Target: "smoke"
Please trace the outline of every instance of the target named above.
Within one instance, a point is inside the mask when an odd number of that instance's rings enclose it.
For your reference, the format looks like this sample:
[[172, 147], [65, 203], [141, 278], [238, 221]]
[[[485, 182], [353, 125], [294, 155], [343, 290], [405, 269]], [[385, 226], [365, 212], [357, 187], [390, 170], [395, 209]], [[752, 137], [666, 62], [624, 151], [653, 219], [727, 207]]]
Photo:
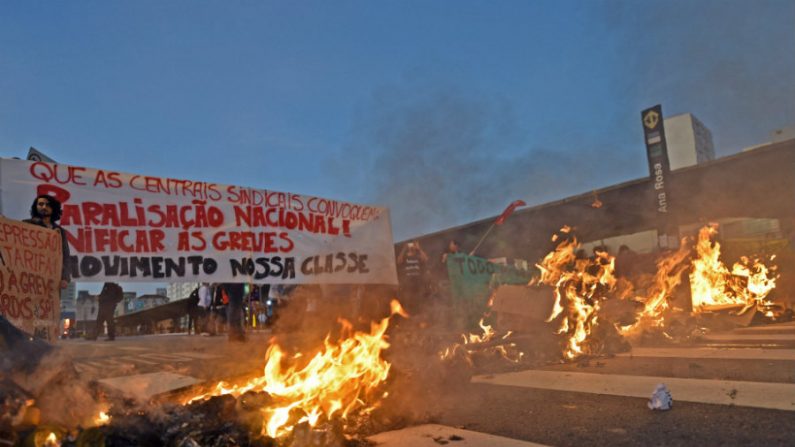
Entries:
[[489, 97], [447, 86], [417, 85], [383, 87], [374, 93], [355, 120], [354, 140], [347, 152], [362, 168], [358, 176], [351, 176], [347, 181], [356, 182], [359, 189], [368, 191], [363, 200], [390, 207], [396, 240], [499, 214], [511, 201], [523, 198], [530, 206], [607, 185], [615, 178], [629, 179], [636, 165], [621, 163], [619, 151], [605, 152], [602, 143], [574, 135], [562, 135], [560, 147], [543, 147], [536, 145], [507, 99]]
[[[579, 43], [579, 52], [603, 55], [596, 63], [611, 64], [610, 68], [575, 65], [576, 71], [560, 73], [578, 94], [560, 90], [560, 104], [539, 104], [536, 110], [525, 108], [536, 91], [463, 84], [447, 79], [436, 83], [415, 74], [403, 78], [399, 84], [380, 87], [363, 103], [355, 117], [350, 141], [338, 170], [355, 163], [358, 171], [347, 176], [348, 186], [361, 192], [362, 200], [390, 206], [396, 240], [447, 228], [498, 214], [511, 200], [524, 199], [530, 206], [647, 175], [640, 123], [640, 111], [659, 102], [666, 116], [693, 112], [712, 132], [718, 157], [770, 140], [770, 131], [795, 124], [795, 27], [795, 4], [788, 1], [745, 2], [732, 0], [691, 2], [596, 2], [582, 5], [587, 28], [595, 40]], [[604, 97], [589, 95], [592, 89], [609, 93]]]
[[770, 141], [770, 131], [795, 124], [795, 26], [795, 3], [788, 0], [769, 0], [754, 2], [735, 0], [707, 0], [695, 2], [677, 0], [664, 2], [629, 2], [611, 1], [589, 4], [589, 9], [613, 31], [606, 45], [611, 45], [622, 61], [621, 72], [612, 80], [617, 102], [639, 110], [658, 103], [662, 103], [664, 115], [693, 112], [712, 131], [717, 156], [734, 153], [744, 148]]
[[106, 407], [99, 398], [95, 384], [87, 378], [80, 376], [74, 368], [71, 357], [61, 351], [55, 350], [41, 358], [36, 368], [32, 372], [18, 371], [9, 374], [8, 378], [35, 398], [35, 407], [40, 411], [40, 423], [51, 424], [66, 427], [91, 426], [95, 417]]

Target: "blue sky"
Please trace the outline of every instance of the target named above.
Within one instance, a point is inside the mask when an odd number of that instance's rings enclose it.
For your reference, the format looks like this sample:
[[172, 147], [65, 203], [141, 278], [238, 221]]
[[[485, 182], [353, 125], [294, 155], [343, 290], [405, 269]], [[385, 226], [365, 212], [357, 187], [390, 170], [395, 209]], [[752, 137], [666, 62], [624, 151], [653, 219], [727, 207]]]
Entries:
[[693, 112], [712, 130], [719, 156], [769, 140], [769, 132], [795, 123], [795, 3], [790, 0], [735, 1], [310, 1], [294, 2], [238, 1], [0, 1], [0, 156], [23, 156], [32, 145], [62, 162], [141, 173], [252, 186], [385, 205], [392, 209], [395, 238], [400, 239], [498, 214], [512, 199], [540, 203], [647, 175], [639, 111], [660, 102], [666, 115]]

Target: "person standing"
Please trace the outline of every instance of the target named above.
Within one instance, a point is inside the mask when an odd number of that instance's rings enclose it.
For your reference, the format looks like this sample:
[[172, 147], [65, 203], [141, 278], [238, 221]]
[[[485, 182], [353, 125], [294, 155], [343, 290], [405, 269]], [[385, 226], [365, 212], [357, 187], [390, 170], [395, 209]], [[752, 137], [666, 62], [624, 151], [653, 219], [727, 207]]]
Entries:
[[199, 286], [198, 293], [199, 302], [198, 300], [198, 329], [202, 335], [215, 335], [215, 332], [210, 323], [212, 302], [212, 294], [208, 283], [204, 282]]
[[409, 313], [420, 314], [424, 306], [426, 282], [426, 278], [425, 271], [428, 260], [428, 256], [422, 249], [418, 241], [412, 241], [404, 245], [397, 259], [400, 277], [400, 296]]
[[452, 239], [448, 243], [447, 248], [441, 256], [441, 262], [443, 265], [445, 273], [446, 275], [446, 264], [448, 256], [458, 254], [460, 253], [460, 249], [457, 241]]
[[228, 341], [245, 341], [245, 336], [243, 322], [243, 304], [245, 293], [245, 285], [241, 283], [225, 283], [221, 285], [228, 296], [227, 314], [228, 332]]
[[23, 219], [23, 222], [58, 231], [61, 235], [62, 255], [62, 266], [60, 286], [63, 289], [67, 287], [70, 280], [70, 271], [69, 267], [70, 257], [70, 251], [65, 231], [58, 223], [61, 217], [62, 210], [61, 203], [52, 196], [44, 194], [40, 194], [34, 200], [30, 210], [30, 219]]
[[461, 254], [460, 246], [456, 240], [451, 239], [448, 242], [446, 249], [440, 257], [440, 262], [435, 270], [436, 274], [436, 278], [435, 282], [436, 290], [435, 316], [437, 321], [443, 321], [448, 325], [457, 324], [457, 327], [463, 329], [464, 314], [463, 303], [455, 303], [452, 291], [451, 282], [447, 265], [449, 258]]
[[227, 324], [227, 308], [229, 300], [228, 295], [222, 283], [214, 283], [211, 285], [212, 305], [211, 312], [212, 318], [213, 332], [217, 334], [224, 332]]
[[98, 310], [95, 328], [94, 335], [91, 339], [96, 340], [101, 332], [104, 324], [107, 323], [107, 341], [113, 341], [115, 338], [115, 327], [114, 314], [117, 304], [123, 300], [123, 289], [116, 283], [110, 282], [106, 282], [102, 290], [98, 296]]

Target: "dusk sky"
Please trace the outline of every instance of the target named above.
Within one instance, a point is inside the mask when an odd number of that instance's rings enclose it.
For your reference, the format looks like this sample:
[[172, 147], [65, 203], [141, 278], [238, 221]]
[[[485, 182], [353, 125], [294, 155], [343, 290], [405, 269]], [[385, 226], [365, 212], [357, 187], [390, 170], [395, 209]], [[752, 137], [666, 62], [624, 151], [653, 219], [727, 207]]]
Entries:
[[60, 162], [137, 173], [242, 185], [390, 206], [394, 233], [396, 241], [495, 215], [516, 198], [537, 204], [648, 175], [639, 111], [659, 103], [666, 115], [693, 112], [713, 133], [718, 157], [770, 140], [770, 131], [795, 124], [795, 3], [791, 0], [733, 1], [310, 1], [292, 2], [238, 1], [0, 1], [0, 156], [24, 157], [32, 145]]

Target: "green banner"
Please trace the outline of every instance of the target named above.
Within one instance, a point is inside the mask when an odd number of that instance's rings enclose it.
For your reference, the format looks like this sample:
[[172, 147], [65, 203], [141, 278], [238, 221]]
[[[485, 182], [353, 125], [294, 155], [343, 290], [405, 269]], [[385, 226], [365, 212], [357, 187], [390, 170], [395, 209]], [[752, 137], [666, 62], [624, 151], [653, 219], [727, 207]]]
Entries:
[[512, 266], [496, 264], [483, 258], [461, 254], [448, 255], [446, 264], [450, 285], [451, 294], [455, 300], [478, 301], [485, 300], [489, 295], [491, 290], [500, 284], [527, 284], [531, 278], [531, 272], [520, 270]]

